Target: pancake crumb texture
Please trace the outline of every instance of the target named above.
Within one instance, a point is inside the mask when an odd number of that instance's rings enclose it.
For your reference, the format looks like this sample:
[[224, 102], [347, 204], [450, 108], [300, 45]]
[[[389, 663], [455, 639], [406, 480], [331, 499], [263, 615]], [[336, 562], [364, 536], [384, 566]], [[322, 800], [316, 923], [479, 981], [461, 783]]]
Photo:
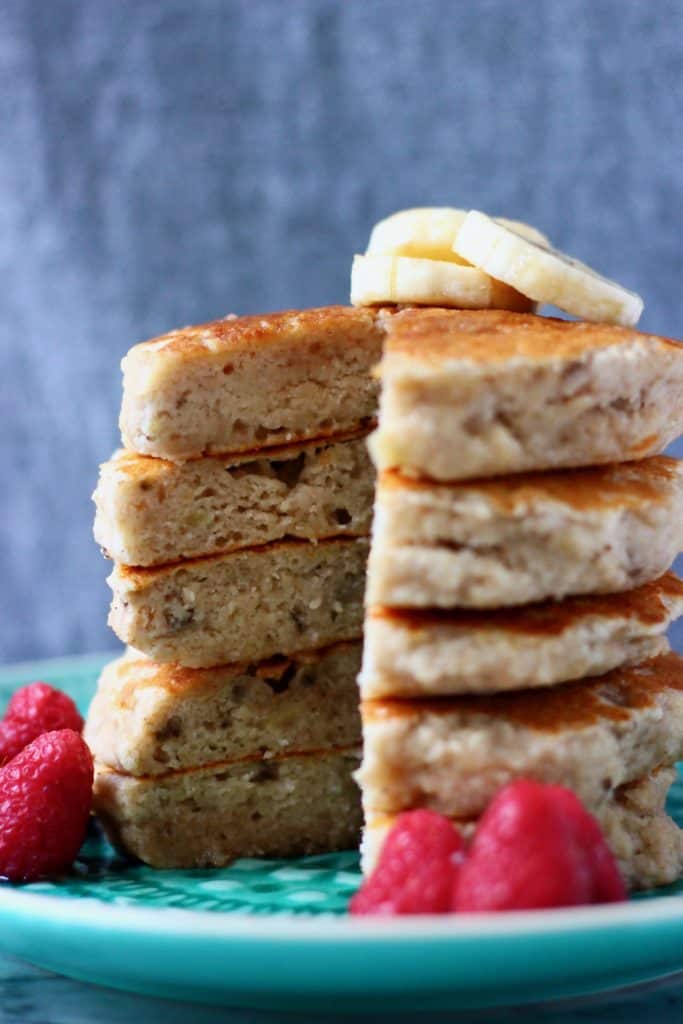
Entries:
[[409, 480], [394, 473], [381, 474], [378, 485], [368, 579], [367, 603], [403, 607], [492, 607], [514, 605], [577, 594], [604, 593], [629, 590], [663, 575], [683, 547], [683, 469], [678, 461], [661, 456], [627, 464], [448, 485]]
[[641, 781], [623, 786], [617, 792], [615, 801], [606, 804], [600, 815], [601, 823], [607, 840], [620, 865], [628, 886], [633, 889], [646, 889], [675, 882], [683, 871], [683, 831], [666, 813], [665, 808], [668, 792], [677, 775], [675, 767], [657, 770]]
[[356, 642], [305, 653], [290, 659], [283, 657], [253, 664], [227, 665], [211, 669], [188, 669], [175, 665], [161, 665], [133, 651], [104, 668], [88, 714], [85, 737], [97, 761], [123, 773], [139, 776], [156, 775], [241, 758], [268, 758], [293, 751], [306, 752], [360, 744], [360, 721], [356, 680], [360, 663], [361, 643]]
[[369, 371], [380, 358], [383, 333], [373, 312], [341, 306], [228, 319], [173, 332], [132, 348], [122, 362], [124, 377], [120, 425], [124, 447], [141, 453], [178, 461], [210, 454], [239, 452], [342, 433], [369, 425], [376, 415], [378, 384]]
[[358, 764], [358, 749], [350, 749], [205, 768], [157, 777], [139, 778], [115, 772], [101, 765], [96, 766], [94, 805], [114, 845], [157, 868], [222, 867], [238, 857], [295, 857], [357, 847], [361, 825], [360, 795], [351, 775]]
[[552, 602], [519, 608], [468, 612], [413, 612], [374, 607], [366, 616], [364, 657], [360, 683], [363, 699], [394, 697], [488, 693], [548, 686], [605, 672], [622, 665], [636, 664], [668, 651], [665, 630], [683, 611], [683, 582], [670, 572], [659, 580], [624, 594], [569, 598], [560, 604]]
[[616, 669], [602, 676], [537, 691], [529, 690], [484, 697], [461, 697], [408, 701], [391, 699], [362, 703], [364, 748], [363, 763], [358, 776], [366, 809], [376, 812], [395, 813], [415, 807], [428, 807], [453, 817], [478, 817], [501, 786], [520, 775], [569, 787], [594, 811], [615, 788], [645, 776], [659, 766], [672, 764], [683, 756], [683, 659], [670, 652], [637, 666]]
[[368, 543], [366, 539], [335, 539], [317, 543], [285, 542], [155, 569], [132, 570], [117, 565], [108, 580], [114, 592], [109, 623], [121, 640], [160, 662], [177, 662], [188, 667], [207, 667], [233, 662], [259, 660], [279, 654], [288, 654], [360, 637], [362, 631], [364, 582]]
[[169, 563], [289, 538], [317, 540], [339, 535], [362, 536], [369, 532], [375, 477], [363, 435], [334, 442], [308, 444], [252, 456], [196, 459], [182, 465], [121, 451], [101, 467], [96, 494], [95, 539], [111, 558], [126, 565], [143, 566]]

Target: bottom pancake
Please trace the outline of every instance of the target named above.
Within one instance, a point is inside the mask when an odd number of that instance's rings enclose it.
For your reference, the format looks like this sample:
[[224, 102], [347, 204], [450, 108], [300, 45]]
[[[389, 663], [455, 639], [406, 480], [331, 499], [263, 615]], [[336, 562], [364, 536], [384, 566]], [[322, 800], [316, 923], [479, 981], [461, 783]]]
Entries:
[[113, 770], [100, 764], [95, 767], [94, 807], [113, 843], [122, 850], [157, 868], [221, 867], [240, 857], [294, 857], [357, 847], [362, 819], [359, 793], [352, 776], [360, 757], [356, 747], [273, 758], [253, 758], [229, 764], [216, 764], [161, 776], [137, 778]]
[[[642, 779], [619, 788], [594, 813], [616, 858], [627, 886], [632, 890], [646, 889], [675, 882], [683, 871], [683, 832], [665, 812], [666, 796], [676, 774], [674, 768], [663, 768]], [[362, 845], [362, 867], [365, 874], [369, 874], [375, 865], [385, 838], [396, 819], [395, 815], [375, 814], [368, 812]], [[458, 823], [465, 834], [471, 833], [475, 827], [473, 822]]]

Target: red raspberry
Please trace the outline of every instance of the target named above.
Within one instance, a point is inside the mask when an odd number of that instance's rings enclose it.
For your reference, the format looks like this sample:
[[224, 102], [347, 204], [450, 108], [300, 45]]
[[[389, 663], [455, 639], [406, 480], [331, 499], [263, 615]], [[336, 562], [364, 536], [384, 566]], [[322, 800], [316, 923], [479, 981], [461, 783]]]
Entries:
[[62, 872], [71, 865], [84, 839], [91, 805], [93, 774], [92, 755], [78, 732], [68, 729], [44, 733], [33, 741], [0, 770], [0, 876], [15, 882], [28, 881]]
[[0, 765], [8, 761], [42, 733], [62, 729], [70, 729], [81, 733], [83, 721], [72, 699], [66, 695], [43, 682], [35, 682], [16, 691], [9, 702], [4, 718], [0, 722]]
[[463, 839], [449, 819], [431, 810], [416, 810], [401, 814], [385, 840], [378, 863], [374, 871], [350, 901], [350, 913], [357, 915], [379, 914], [396, 915], [445, 912], [449, 910], [457, 870], [463, 855]]
[[529, 780], [518, 780], [504, 787], [493, 800], [480, 820], [467, 859], [456, 880], [453, 905], [457, 911], [517, 910], [578, 905], [625, 898], [625, 888], [614, 859], [606, 845], [599, 827], [574, 794], [560, 786], [545, 785]]
[[562, 807], [566, 814], [573, 819], [577, 837], [593, 867], [593, 889], [591, 903], [617, 902], [626, 899], [627, 893], [624, 881], [613, 854], [606, 843], [598, 822], [587, 811], [575, 793], [560, 786], [552, 787], [558, 807]]

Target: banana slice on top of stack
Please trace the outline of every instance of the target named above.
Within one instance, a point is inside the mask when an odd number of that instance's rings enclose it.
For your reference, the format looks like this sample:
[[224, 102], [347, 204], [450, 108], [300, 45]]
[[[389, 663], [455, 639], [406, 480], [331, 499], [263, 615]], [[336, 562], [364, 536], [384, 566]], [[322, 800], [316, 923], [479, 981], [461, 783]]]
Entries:
[[523, 312], [536, 310], [537, 304], [552, 304], [569, 314], [586, 320], [635, 326], [644, 307], [641, 297], [594, 272], [582, 263], [554, 249], [544, 234], [524, 223], [453, 208], [416, 208], [399, 212], [379, 222], [372, 231], [366, 253], [354, 257], [351, 279], [351, 301], [353, 305], [375, 305], [383, 303], [430, 305], [470, 309], [497, 308]]

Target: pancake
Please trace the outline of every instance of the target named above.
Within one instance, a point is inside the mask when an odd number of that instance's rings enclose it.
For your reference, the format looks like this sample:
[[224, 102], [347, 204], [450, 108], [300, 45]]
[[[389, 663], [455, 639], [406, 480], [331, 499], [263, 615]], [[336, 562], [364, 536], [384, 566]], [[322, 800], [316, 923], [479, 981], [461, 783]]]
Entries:
[[198, 459], [182, 465], [121, 450], [101, 466], [98, 485], [93, 497], [97, 508], [94, 531], [96, 540], [110, 557], [124, 564], [138, 566], [157, 565], [292, 538], [316, 540], [339, 535], [360, 536], [369, 533], [375, 476], [367, 450], [364, 433], [328, 442], [309, 442], [299, 445], [249, 454]]
[[[657, 770], [643, 779], [623, 786], [612, 792], [594, 811], [609, 845], [617, 860], [626, 884], [631, 890], [646, 889], [675, 882], [683, 870], [683, 832], [666, 813], [665, 804], [667, 793], [676, 775], [675, 769], [666, 767]], [[365, 874], [369, 874], [375, 865], [385, 838], [397, 816], [370, 813], [367, 818], [362, 840], [362, 867]], [[474, 829], [474, 821], [456, 821], [455, 824], [468, 836]]]
[[120, 424], [124, 446], [137, 452], [177, 461], [210, 454], [240, 452], [342, 433], [369, 426], [376, 414], [377, 384], [369, 373], [381, 354], [383, 333], [373, 312], [340, 306], [226, 319], [178, 330], [133, 347], [123, 361], [123, 399]]
[[673, 763], [683, 755], [683, 659], [670, 652], [633, 667], [621, 667], [602, 676], [550, 688], [541, 693], [531, 690], [490, 696], [401, 700], [366, 701], [362, 705], [364, 752], [359, 778], [365, 807], [375, 812], [393, 813], [424, 805], [456, 818], [478, 817], [498, 790], [511, 779], [524, 776], [568, 786], [593, 810], [615, 789], [645, 776], [660, 765]]
[[232, 662], [255, 661], [359, 638], [362, 632], [363, 594], [368, 544], [366, 539], [340, 538], [318, 542], [288, 541], [160, 567], [134, 569], [117, 565], [108, 580], [114, 594], [108, 623], [120, 639], [159, 662], [176, 662], [190, 668], [208, 667]]
[[664, 634], [673, 620], [683, 613], [683, 582], [670, 572], [659, 579], [627, 593], [600, 596], [568, 598], [560, 603], [550, 602], [517, 608], [486, 611], [421, 611], [372, 607], [366, 615], [364, 657], [360, 683], [363, 699], [487, 693], [547, 686], [603, 673], [622, 665], [636, 664], [669, 650]]
[[93, 805], [115, 846], [157, 868], [221, 867], [240, 857], [295, 857], [357, 847], [361, 823], [360, 797], [352, 776], [358, 761], [357, 747], [216, 765], [159, 776], [136, 778], [96, 764]]
[[615, 326], [562, 320], [502, 311], [449, 311], [430, 309], [402, 311], [386, 322], [388, 336], [379, 370], [382, 383], [379, 428], [373, 439], [372, 452], [379, 470], [398, 468], [411, 475], [443, 480], [456, 480], [532, 470], [571, 467], [636, 459], [656, 454], [683, 431], [683, 344]]
[[361, 643], [356, 642], [254, 664], [226, 665], [211, 669], [184, 669], [177, 665], [161, 665], [133, 651], [109, 664], [103, 671], [86, 719], [85, 738], [97, 761], [121, 772], [139, 776], [154, 775], [246, 757], [270, 757], [296, 750], [302, 752], [360, 744], [360, 723], [356, 679], [360, 665]]
[[605, 593], [630, 589], [662, 575], [683, 547], [683, 467], [677, 460], [659, 456], [637, 462], [447, 484], [413, 479], [391, 471], [382, 473], [378, 482], [372, 548], [368, 572], [367, 603], [413, 607], [497, 607], [585, 593]]

